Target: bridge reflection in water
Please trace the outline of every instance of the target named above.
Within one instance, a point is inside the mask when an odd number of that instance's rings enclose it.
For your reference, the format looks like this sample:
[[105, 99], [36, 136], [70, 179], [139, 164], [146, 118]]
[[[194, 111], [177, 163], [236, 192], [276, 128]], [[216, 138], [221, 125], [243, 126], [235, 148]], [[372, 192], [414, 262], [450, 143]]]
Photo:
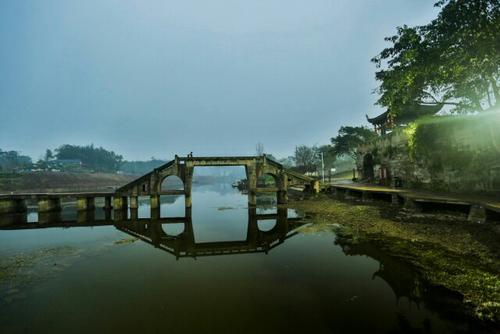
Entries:
[[[196, 242], [191, 213], [191, 209], [187, 207], [185, 217], [139, 219], [133, 211], [130, 219], [116, 220], [116, 211], [114, 220], [111, 210], [104, 210], [104, 216], [96, 220], [96, 211], [87, 211], [79, 212], [76, 220], [64, 220], [59, 212], [54, 212], [40, 215], [37, 223], [28, 223], [25, 215], [2, 215], [3, 225], [0, 229], [5, 230], [59, 228], [104, 226], [114, 226], [119, 230], [169, 253], [173, 255], [178, 259], [184, 257], [194, 257], [251, 253], [266, 253], [275, 248], [289, 238], [298, 234], [297, 229], [306, 224], [301, 218], [289, 218], [287, 207], [279, 207], [276, 214], [259, 214], [255, 207], [249, 207], [248, 212], [248, 218], [246, 238], [244, 240], [230, 241]], [[183, 224], [184, 230], [179, 235], [170, 235], [164, 231], [167, 224]], [[259, 228], [259, 221], [277, 221], [271, 229], [264, 231]]]
[[[255, 207], [248, 210], [248, 216], [247, 235], [245, 240], [233, 241], [204, 242], [198, 243], [195, 240], [195, 236], [191, 216], [187, 214], [184, 219], [175, 218], [173, 219], [149, 220], [140, 219], [131, 221], [124, 221], [114, 224], [118, 229], [153, 245], [158, 248], [174, 255], [178, 258], [183, 257], [193, 257], [262, 252], [266, 253], [282, 243], [287, 239], [297, 234], [296, 229], [304, 224], [300, 218], [287, 218], [287, 208], [279, 208], [277, 214], [257, 214]], [[184, 228], [183, 232], [177, 235], [170, 235], [165, 232], [163, 225], [171, 223], [178, 223], [180, 222], [184, 223]], [[258, 228], [258, 220], [277, 220], [273, 228], [267, 231], [263, 231]]]
[[[241, 290], [241, 285], [256, 288], [249, 272], [269, 267], [260, 264], [277, 259], [291, 265], [297, 270], [283, 269], [289, 266], [274, 266], [271, 281], [265, 275], [260, 276], [259, 287], [255, 291], [256, 297], [248, 306], [266, 310], [263, 314], [273, 315], [272, 310], [285, 309], [285, 314], [306, 314], [306, 318], [290, 317], [290, 321], [304, 332], [329, 332], [332, 322], [339, 332], [366, 332], [371, 327], [381, 326], [389, 332], [431, 332], [431, 324], [435, 332], [442, 332], [438, 328], [466, 328], [470, 332], [479, 332], [460, 312], [461, 297], [425, 283], [410, 266], [403, 263], [371, 240], [359, 237], [354, 240], [349, 234], [343, 236], [340, 232], [335, 235], [335, 244], [339, 246], [332, 248], [332, 234], [313, 236], [306, 234], [301, 242], [291, 242], [286, 246], [291, 252], [272, 254], [268, 257], [258, 256], [263, 262], [248, 261], [246, 257], [236, 258], [237, 262], [230, 261], [197, 263], [187, 261], [181, 266], [156, 266], [154, 274], [171, 275], [171, 285], [157, 285], [159, 294], [173, 297], [157, 299], [141, 295], [143, 305], [155, 305], [150, 308], [144, 307], [143, 317], [154, 316], [149, 323], [156, 324], [154, 319], [165, 319], [164, 307], [169, 304], [171, 321], [184, 316], [185, 310], [192, 310], [192, 301], [199, 302], [198, 291], [182, 289], [207, 280], [211, 287], [207, 300], [226, 300], [227, 308], [219, 301], [207, 321], [217, 320], [217, 314], [230, 314], [241, 323], [254, 320], [252, 312], [250, 320], [238, 313], [238, 302], [246, 303], [247, 299], [234, 292]], [[25, 215], [0, 216], [0, 230], [40, 229], [103, 226], [109, 226], [108, 232], [115, 238], [114, 228], [170, 254], [177, 259], [182, 258], [270, 252], [290, 238], [298, 234], [297, 229], [306, 223], [299, 218], [289, 218], [287, 209], [279, 206], [276, 214], [259, 214], [257, 208], [249, 208], [247, 214], [246, 236], [243, 240], [229, 241], [197, 242], [200, 238], [195, 218], [195, 225], [189, 208], [184, 217], [155, 219], [137, 218], [135, 213], [129, 213], [130, 219], [114, 220], [112, 210], [80, 212], [75, 220], [64, 220], [60, 212], [40, 215], [38, 223], [28, 223]], [[137, 297], [113, 290], [110, 295], [106, 295], [110, 286], [99, 275], [90, 275], [92, 288], [75, 292], [71, 303], [85, 305], [92, 293], [98, 301], [105, 300], [112, 304], [109, 309], [113, 311], [122, 300], [122, 294], [132, 299]], [[134, 275], [130, 270], [129, 262], [118, 263], [113, 269], [122, 268], [120, 273], [125, 283], [135, 286], [131, 291], [141, 291], [143, 282], [159, 281], [150, 277]], [[318, 299], [305, 304], [299, 291], [294, 290], [297, 286], [320, 292]], [[221, 281], [216, 272], [222, 268], [235, 274], [241, 282], [235, 285], [229, 281]], [[131, 256], [130, 265], [141, 266], [145, 258]], [[265, 231], [258, 227], [261, 221], [276, 222], [273, 226]], [[204, 303], [201, 311], [195, 307], [193, 313], [197, 319], [207, 314]], [[174, 225], [183, 225], [183, 231], [176, 235], [168, 233]], [[312, 331], [310, 319], [317, 316], [317, 309], [329, 311], [312, 323]], [[136, 313], [124, 317], [121, 309], [116, 319], [135, 319]], [[192, 327], [186, 328], [185, 332], [202, 331], [194, 321]], [[281, 331], [269, 318], [264, 318], [275, 332]], [[97, 271], [108, 265], [101, 257], [97, 257], [100, 264]], [[276, 284], [274, 276], [283, 277], [286, 284]], [[119, 252], [126, 257], [139, 249], [130, 247], [127, 253]], [[234, 211], [234, 224], [241, 222], [241, 216]], [[201, 275], [183, 275], [188, 268]], [[339, 254], [359, 257], [355, 262]], [[216, 229], [215, 224], [205, 224], [203, 228]], [[382, 285], [375, 278], [379, 278], [388, 284], [389, 289]], [[81, 320], [83, 326], [88, 324], [88, 316]], [[182, 299], [185, 303], [179, 308], [177, 299]], [[378, 262], [378, 266], [374, 266], [368, 257]], [[299, 297], [295, 300], [292, 292], [299, 292]], [[297, 273], [305, 273], [298, 276], [301, 285], [297, 285]], [[304, 254], [305, 261], [295, 255]], [[143, 323], [136, 331], [144, 331]], [[60, 299], [68, 300], [66, 292]], [[149, 253], [148, 259], [158, 259]], [[75, 287], [74, 282], [69, 281], [69, 287]], [[274, 294], [282, 298], [268, 298]], [[220, 323], [227, 325], [225, 317]], [[292, 303], [284, 305], [281, 300]], [[161, 313], [150, 313], [152, 309]], [[235, 262], [243, 265], [234, 267]], [[208, 266], [211, 271], [203, 272]], [[185, 296], [183, 291], [190, 291]]]

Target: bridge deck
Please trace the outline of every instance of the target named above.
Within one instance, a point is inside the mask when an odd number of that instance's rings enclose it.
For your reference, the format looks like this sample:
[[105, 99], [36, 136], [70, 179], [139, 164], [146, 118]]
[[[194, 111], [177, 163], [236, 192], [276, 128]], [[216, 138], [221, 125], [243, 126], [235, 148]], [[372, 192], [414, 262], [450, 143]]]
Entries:
[[89, 197], [112, 197], [114, 194], [114, 192], [61, 192], [47, 193], [35, 192], [33, 193], [24, 193], [0, 194], [0, 199], [27, 199], [50, 198], [68, 198]]

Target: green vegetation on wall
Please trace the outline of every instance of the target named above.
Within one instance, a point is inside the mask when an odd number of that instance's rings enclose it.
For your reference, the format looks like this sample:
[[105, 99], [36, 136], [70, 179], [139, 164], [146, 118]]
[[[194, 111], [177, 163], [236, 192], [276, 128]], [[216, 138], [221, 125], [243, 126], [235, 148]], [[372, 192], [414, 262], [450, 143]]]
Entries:
[[470, 188], [478, 185], [482, 188], [488, 188], [487, 183], [491, 181], [495, 182], [500, 165], [500, 112], [485, 112], [477, 115], [431, 117], [422, 119], [408, 126], [404, 131], [407, 137], [408, 156], [410, 160], [428, 171], [431, 177], [434, 188], [440, 188], [448, 184], [447, 188], [454, 183], [460, 183], [460, 187]]

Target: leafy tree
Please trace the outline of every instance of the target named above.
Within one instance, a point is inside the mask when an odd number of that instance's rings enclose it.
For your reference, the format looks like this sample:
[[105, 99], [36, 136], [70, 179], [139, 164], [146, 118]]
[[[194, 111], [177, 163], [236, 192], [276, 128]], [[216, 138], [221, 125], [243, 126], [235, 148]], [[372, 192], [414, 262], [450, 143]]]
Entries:
[[54, 156], [51, 150], [49, 149], [47, 149], [45, 155], [44, 154], [44, 159], [45, 161], [49, 161], [49, 160], [53, 159]]
[[294, 158], [297, 169], [302, 172], [313, 172], [317, 170], [319, 160], [318, 149], [316, 146], [310, 147], [303, 145], [295, 147], [295, 154]]
[[95, 171], [106, 172], [114, 172], [118, 170], [122, 163], [123, 157], [112, 151], [108, 151], [101, 147], [95, 148], [93, 144], [85, 146], [82, 146], [65, 144], [59, 147], [55, 150], [57, 159], [61, 160], [66, 159], [76, 159], [81, 161], [81, 163]]
[[348, 155], [354, 159], [356, 159], [356, 148], [360, 145], [364, 144], [375, 138], [376, 136], [375, 132], [365, 127], [342, 126], [339, 130], [337, 136], [331, 139], [332, 146], [332, 150], [335, 156], [344, 155], [344, 154]]
[[[324, 167], [324, 172], [327, 177], [331, 178], [331, 170], [334, 166], [337, 157], [335, 151], [331, 145], [323, 145], [318, 148], [318, 153], [322, 155]], [[318, 162], [321, 164], [321, 161]]]
[[380, 86], [377, 91], [381, 95], [377, 104], [388, 108], [394, 116], [403, 114], [406, 106], [410, 105], [421, 99], [425, 99], [428, 95], [430, 77], [430, 73], [435, 73], [431, 68], [436, 63], [432, 61], [431, 52], [420, 36], [418, 28], [404, 26], [397, 28], [397, 35], [385, 39], [392, 42], [393, 46], [385, 49], [376, 57], [371, 60], [376, 63], [378, 68], [382, 67], [383, 61], [386, 61], [387, 68], [379, 70], [376, 74], [376, 79], [381, 82]]
[[455, 105], [453, 111], [464, 112], [492, 107], [500, 105], [500, 5], [499, 0], [440, 0], [434, 5], [441, 8], [439, 16], [427, 25], [412, 27], [398, 27], [396, 35], [385, 39], [393, 44], [371, 60], [380, 68], [376, 73], [376, 79], [381, 82], [377, 91], [380, 95], [377, 104], [388, 108], [394, 117], [400, 116], [413, 105], [419, 102], [447, 103]]
[[41, 159], [41, 158], [32, 166], [37, 170], [42, 170], [46, 171], [50, 168], [48, 163], [45, 159]]
[[334, 168], [336, 169], [336, 173], [341, 173], [346, 171], [350, 171], [354, 168], [356, 167], [356, 161], [349, 155], [339, 155], [341, 156], [337, 156], [336, 163], [335, 161]]
[[323, 154], [323, 161], [325, 168], [325, 170], [329, 170], [334, 167], [334, 163], [335, 163], [337, 156], [337, 155], [332, 145], [323, 145], [318, 148], [318, 152]]
[[32, 161], [30, 157], [19, 154], [19, 152], [15, 151], [4, 151], [0, 150], [0, 170], [5, 171], [13, 171], [25, 168], [31, 167]]

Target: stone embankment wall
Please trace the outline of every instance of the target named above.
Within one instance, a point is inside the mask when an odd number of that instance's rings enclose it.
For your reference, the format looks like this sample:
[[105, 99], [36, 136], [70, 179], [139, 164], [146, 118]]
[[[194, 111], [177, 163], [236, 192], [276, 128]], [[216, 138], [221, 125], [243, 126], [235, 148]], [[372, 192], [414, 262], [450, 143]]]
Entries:
[[402, 128], [395, 129], [393, 132], [359, 148], [357, 164], [361, 178], [370, 179], [374, 182], [387, 185], [400, 185], [404, 187], [456, 192], [475, 192], [500, 194], [500, 109], [466, 116], [436, 116], [423, 119]]

